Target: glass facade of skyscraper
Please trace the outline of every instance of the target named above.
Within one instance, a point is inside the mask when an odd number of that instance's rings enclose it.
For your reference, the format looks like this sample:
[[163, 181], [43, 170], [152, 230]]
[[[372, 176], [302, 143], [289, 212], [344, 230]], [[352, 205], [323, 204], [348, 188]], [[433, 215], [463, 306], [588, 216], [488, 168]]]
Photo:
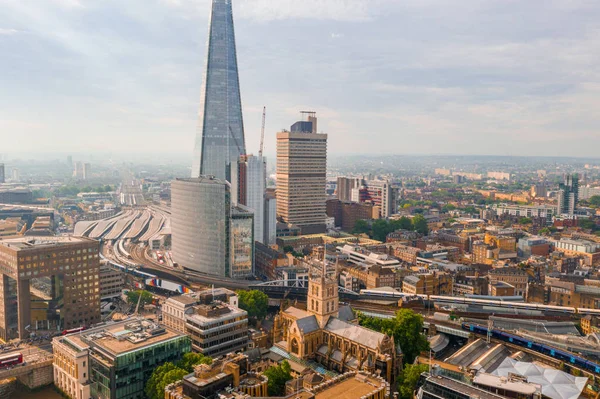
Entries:
[[171, 192], [172, 202], [172, 246], [173, 260], [185, 268], [218, 276], [230, 277], [229, 258], [229, 222], [231, 210], [230, 189], [229, 183], [218, 179], [203, 176], [199, 178], [179, 179], [172, 182]]
[[202, 86], [198, 126], [192, 168], [192, 177], [197, 177], [201, 175], [211, 175], [223, 180], [228, 178], [229, 165], [235, 165], [240, 155], [245, 154], [245, 143], [238, 72], [231, 0], [213, 0], [209, 26], [208, 49]]

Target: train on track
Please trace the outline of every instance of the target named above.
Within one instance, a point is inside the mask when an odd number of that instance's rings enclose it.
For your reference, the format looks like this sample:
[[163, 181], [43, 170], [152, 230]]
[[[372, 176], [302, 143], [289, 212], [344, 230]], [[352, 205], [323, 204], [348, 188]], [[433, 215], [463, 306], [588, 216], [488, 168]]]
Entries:
[[[566, 363], [596, 374], [600, 374], [600, 364], [589, 360], [583, 357], [567, 351], [549, 346], [545, 344], [537, 342], [531, 339], [512, 334], [502, 330], [492, 329], [491, 336], [502, 341], [533, 350], [547, 356], [553, 357]], [[488, 335], [488, 327], [472, 323], [462, 322], [462, 329], [478, 334]]]
[[535, 310], [549, 312], [572, 314], [593, 315], [600, 315], [600, 309], [580, 308], [540, 304], [536, 303], [515, 302], [514, 300], [501, 300], [481, 299], [465, 297], [413, 294], [390, 291], [383, 291], [363, 289], [359, 293], [364, 297], [375, 297], [396, 299], [409, 298], [419, 298], [425, 301], [436, 303], [459, 304], [487, 306], [492, 306], [506, 308], [529, 310]]

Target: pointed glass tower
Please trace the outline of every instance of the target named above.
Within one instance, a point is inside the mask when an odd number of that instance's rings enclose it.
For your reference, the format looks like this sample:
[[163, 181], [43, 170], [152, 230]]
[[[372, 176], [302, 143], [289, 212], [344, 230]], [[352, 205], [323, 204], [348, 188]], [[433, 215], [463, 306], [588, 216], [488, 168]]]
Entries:
[[222, 179], [229, 179], [229, 164], [236, 164], [239, 156], [245, 154], [245, 144], [237, 61], [231, 0], [213, 0], [209, 24], [209, 31], [206, 62], [201, 92], [198, 127], [195, 144], [192, 168], [192, 178], [201, 175], [212, 175]]

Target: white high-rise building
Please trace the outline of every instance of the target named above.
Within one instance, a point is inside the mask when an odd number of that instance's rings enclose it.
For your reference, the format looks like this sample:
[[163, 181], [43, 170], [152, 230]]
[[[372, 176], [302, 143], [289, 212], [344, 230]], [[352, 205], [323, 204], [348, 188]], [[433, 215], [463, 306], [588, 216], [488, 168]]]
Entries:
[[277, 202], [275, 193], [267, 191], [265, 198], [265, 204], [264, 227], [264, 244], [269, 245], [274, 245], [276, 241], [277, 215]]
[[232, 194], [232, 202], [236, 204], [241, 204], [252, 210], [254, 214], [254, 234], [255, 240], [264, 243], [265, 209], [266, 169], [266, 158], [252, 155], [243, 155], [239, 157], [237, 168], [232, 168], [231, 174]]

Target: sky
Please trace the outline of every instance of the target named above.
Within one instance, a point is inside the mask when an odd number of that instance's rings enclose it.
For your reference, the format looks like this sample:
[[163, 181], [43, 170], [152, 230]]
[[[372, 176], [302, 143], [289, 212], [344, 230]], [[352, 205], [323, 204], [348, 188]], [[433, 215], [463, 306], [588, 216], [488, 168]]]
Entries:
[[[259, 147], [262, 106], [267, 106], [265, 153], [274, 153], [275, 133], [299, 119], [299, 110], [315, 110], [319, 119], [319, 130], [329, 134], [329, 154], [485, 154], [600, 157], [600, 2], [593, 0], [234, 0], [234, 14], [247, 150], [256, 153]], [[191, 154], [195, 136], [210, 5], [210, 0], [0, 0], [0, 153], [105, 152]]]

